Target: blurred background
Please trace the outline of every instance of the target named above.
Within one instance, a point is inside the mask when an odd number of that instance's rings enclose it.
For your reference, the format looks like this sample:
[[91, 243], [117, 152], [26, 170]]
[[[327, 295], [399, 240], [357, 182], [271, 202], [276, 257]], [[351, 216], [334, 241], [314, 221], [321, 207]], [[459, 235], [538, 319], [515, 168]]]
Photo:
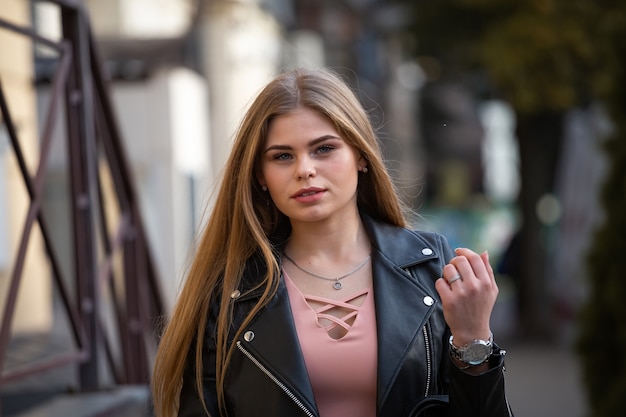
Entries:
[[617, 0], [81, 0], [0, 0], [0, 333], [0, 416], [149, 416], [147, 385], [159, 330], [180, 288], [197, 230], [202, 225], [240, 118], [259, 89], [281, 70], [300, 66], [333, 68], [356, 89], [379, 134], [388, 166], [407, 205], [414, 211], [413, 227], [444, 233], [453, 245], [489, 251], [500, 289], [491, 325], [497, 342], [507, 350], [507, 391], [516, 416], [616, 416], [625, 413], [626, 378], [624, 281], [626, 238], [626, 159], [624, 123], [626, 8]]

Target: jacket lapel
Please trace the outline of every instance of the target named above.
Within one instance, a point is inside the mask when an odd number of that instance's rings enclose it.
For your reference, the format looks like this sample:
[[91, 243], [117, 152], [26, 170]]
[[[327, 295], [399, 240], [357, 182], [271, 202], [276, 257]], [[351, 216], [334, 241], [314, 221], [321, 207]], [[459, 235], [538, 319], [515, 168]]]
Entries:
[[410, 279], [407, 272], [403, 271], [393, 264], [389, 260], [378, 254], [374, 263], [374, 289], [376, 309], [378, 340], [378, 403], [382, 404], [391, 388], [405, 357], [411, 346], [417, 339], [422, 337], [422, 328], [435, 307], [437, 298]]
[[[439, 298], [434, 286], [427, 286], [404, 269], [440, 256], [437, 249], [414, 233], [403, 229], [375, 222], [370, 218], [362, 216], [373, 245], [373, 272], [378, 338], [378, 402], [379, 406], [383, 403], [393, 385], [399, 370], [412, 344], [422, 337], [422, 329], [428, 319], [437, 306]], [[433, 277], [425, 277], [424, 283], [429, 281]]]
[[253, 332], [254, 337], [251, 341], [241, 340], [245, 347], [252, 352], [261, 363], [265, 367], [310, 410], [317, 415], [317, 410], [312, 389], [303, 357], [301, 351], [285, 283], [281, 278], [276, 296], [272, 300], [244, 331], [244, 336], [247, 330]]

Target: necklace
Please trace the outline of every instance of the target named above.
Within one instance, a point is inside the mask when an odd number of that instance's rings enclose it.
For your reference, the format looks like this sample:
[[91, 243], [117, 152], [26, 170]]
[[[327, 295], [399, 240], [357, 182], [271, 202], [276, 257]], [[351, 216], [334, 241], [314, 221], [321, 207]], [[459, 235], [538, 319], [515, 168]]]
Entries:
[[366, 259], [349, 272], [340, 276], [334, 278], [322, 276], [308, 270], [304, 268], [299, 265], [285, 253], [283, 252], [284, 257], [300, 270], [311, 276], [321, 279], [330, 281], [334, 281], [333, 287], [335, 290], [339, 290], [343, 288], [343, 284], [339, 281], [353, 274], [359, 270], [364, 267], [369, 260], [372, 255], [368, 255]]

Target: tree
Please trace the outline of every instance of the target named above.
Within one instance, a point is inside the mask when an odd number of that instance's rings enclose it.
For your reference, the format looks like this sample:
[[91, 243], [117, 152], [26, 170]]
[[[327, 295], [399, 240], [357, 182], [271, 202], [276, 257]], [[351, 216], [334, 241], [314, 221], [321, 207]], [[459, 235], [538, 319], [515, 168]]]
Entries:
[[599, 45], [604, 55], [605, 70], [599, 78], [599, 92], [615, 125], [613, 134], [605, 148], [610, 163], [601, 198], [604, 209], [605, 220], [595, 234], [588, 258], [590, 285], [590, 294], [580, 316], [580, 331], [577, 346], [582, 362], [583, 373], [593, 416], [600, 417], [626, 415], [626, 357], [620, 353], [621, 347], [626, 346], [626, 303], [624, 299], [626, 295], [626, 258], [623, 253], [626, 248], [626, 129], [626, 82], [623, 77], [626, 72], [626, 11], [614, 1], [599, 1], [605, 11], [595, 23]]
[[516, 135], [519, 142], [521, 166], [521, 186], [519, 201], [522, 224], [520, 231], [519, 294], [522, 331], [529, 337], [542, 337], [550, 333], [549, 306], [545, 284], [545, 227], [536, 215], [536, 204], [543, 195], [553, 192], [555, 167], [558, 162], [561, 147], [563, 116], [571, 108], [589, 104], [605, 81], [599, 57], [606, 55], [606, 51], [597, 49], [597, 18], [607, 12], [592, 0], [440, 0], [435, 2], [422, 0], [414, 3], [415, 19], [413, 30], [416, 42], [415, 52], [432, 79], [456, 80], [470, 87], [479, 97], [504, 99], [512, 105], [517, 115]]

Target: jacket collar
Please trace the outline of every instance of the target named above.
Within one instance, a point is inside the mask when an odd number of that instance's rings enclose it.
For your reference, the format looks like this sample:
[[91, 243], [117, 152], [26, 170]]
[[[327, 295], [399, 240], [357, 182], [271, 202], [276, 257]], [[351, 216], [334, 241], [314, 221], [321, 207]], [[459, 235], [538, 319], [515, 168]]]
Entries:
[[361, 211], [361, 219], [370, 238], [373, 246], [386, 256], [389, 261], [401, 268], [405, 268], [427, 260], [436, 258], [442, 255], [438, 253], [438, 248], [434, 247], [419, 234], [405, 228], [400, 227], [377, 221], [367, 214]]

